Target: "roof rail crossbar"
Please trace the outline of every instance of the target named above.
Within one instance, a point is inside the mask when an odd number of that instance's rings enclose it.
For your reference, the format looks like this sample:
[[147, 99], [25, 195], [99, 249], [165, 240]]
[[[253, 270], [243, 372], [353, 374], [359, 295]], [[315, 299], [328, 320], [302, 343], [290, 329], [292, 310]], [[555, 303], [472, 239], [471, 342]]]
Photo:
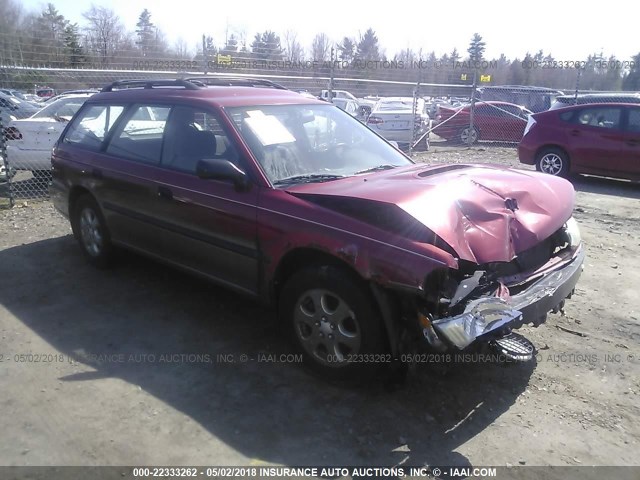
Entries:
[[247, 77], [198, 76], [200, 77], [188, 77], [183, 80], [188, 81], [198, 85], [205, 86], [209, 85], [214, 86], [236, 86], [259, 87], [266, 87], [278, 89], [287, 90], [287, 88], [273, 81], [265, 79], [259, 79]]
[[151, 89], [155, 87], [182, 87], [189, 90], [195, 90], [201, 88], [200, 86], [195, 83], [187, 81], [183, 79], [140, 79], [136, 80], [122, 80], [116, 81], [102, 88], [101, 92], [111, 92], [115, 88], [140, 88]]

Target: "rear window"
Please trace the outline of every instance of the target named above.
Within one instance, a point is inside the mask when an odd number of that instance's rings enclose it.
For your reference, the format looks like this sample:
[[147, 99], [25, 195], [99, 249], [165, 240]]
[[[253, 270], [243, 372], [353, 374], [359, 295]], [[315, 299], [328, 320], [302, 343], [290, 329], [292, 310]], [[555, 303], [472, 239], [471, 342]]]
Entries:
[[83, 109], [75, 119], [66, 134], [62, 142], [72, 144], [92, 150], [98, 150], [101, 146], [107, 133], [109, 132], [123, 112], [125, 108], [123, 105], [92, 105]]

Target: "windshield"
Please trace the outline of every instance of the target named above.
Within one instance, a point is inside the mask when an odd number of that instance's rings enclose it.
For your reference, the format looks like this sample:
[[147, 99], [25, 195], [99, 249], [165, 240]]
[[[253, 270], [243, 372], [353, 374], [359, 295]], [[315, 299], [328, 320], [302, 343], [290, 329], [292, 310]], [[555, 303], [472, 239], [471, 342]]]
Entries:
[[88, 96], [86, 97], [64, 98], [54, 101], [43, 108], [33, 115], [32, 118], [62, 118], [66, 120], [70, 120], [72, 116], [76, 113], [85, 101], [87, 100]]
[[276, 186], [284, 186], [293, 183], [324, 181], [355, 175], [366, 171], [408, 165], [413, 163], [395, 148], [345, 112], [331, 105], [277, 105], [234, 108], [226, 109], [235, 124], [269, 179]]

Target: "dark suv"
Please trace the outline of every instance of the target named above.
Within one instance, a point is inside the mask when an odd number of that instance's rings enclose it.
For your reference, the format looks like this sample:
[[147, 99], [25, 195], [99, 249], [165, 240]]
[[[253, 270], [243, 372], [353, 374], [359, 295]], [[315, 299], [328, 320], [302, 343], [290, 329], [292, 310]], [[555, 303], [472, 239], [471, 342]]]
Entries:
[[88, 260], [101, 267], [109, 262], [116, 246], [134, 250], [261, 300], [274, 308], [310, 366], [332, 377], [354, 377], [396, 360], [411, 359], [404, 354], [425, 349], [456, 352], [490, 344], [512, 357], [531, 358], [531, 345], [510, 330], [526, 323], [541, 324], [549, 311], [560, 308], [578, 281], [584, 257], [578, 227], [572, 217], [574, 192], [570, 182], [550, 175], [477, 165], [418, 165], [348, 114], [333, 105], [305, 97], [264, 80], [119, 81], [87, 100], [65, 129], [52, 154], [52, 197], [57, 209], [70, 218], [73, 231]]

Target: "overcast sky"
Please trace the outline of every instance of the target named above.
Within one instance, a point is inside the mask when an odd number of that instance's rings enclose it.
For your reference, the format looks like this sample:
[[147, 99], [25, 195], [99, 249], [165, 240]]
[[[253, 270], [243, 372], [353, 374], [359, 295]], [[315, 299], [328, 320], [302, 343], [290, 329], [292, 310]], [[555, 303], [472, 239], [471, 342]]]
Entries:
[[[303, 1], [277, 1], [249, 0], [231, 1], [191, 0], [186, 2], [135, 0], [54, 0], [54, 4], [64, 16], [74, 22], [83, 23], [82, 13], [93, 3], [110, 7], [118, 13], [127, 28], [132, 31], [142, 10], [147, 7], [152, 15], [152, 21], [166, 33], [171, 44], [181, 36], [193, 51], [203, 34], [211, 35], [220, 47], [224, 44], [226, 32], [244, 35], [250, 44], [255, 33], [270, 29], [282, 36], [288, 30], [295, 30], [303, 47], [308, 51], [314, 35], [321, 30], [337, 43], [345, 36], [357, 37], [371, 26], [375, 31], [388, 58], [407, 47], [428, 52], [435, 50], [438, 55], [451, 52], [454, 47], [465, 53], [470, 39], [475, 31], [483, 35], [487, 48], [485, 56], [491, 58], [503, 53], [510, 58], [522, 58], [527, 51], [534, 53], [541, 49], [562, 61], [584, 60], [589, 53], [615, 54], [619, 59], [627, 60], [640, 51], [638, 36], [640, 1], [609, 0], [600, 4], [583, 2], [571, 4], [556, 0], [539, 0], [531, 2], [466, 1], [438, 1], [348, 2], [343, 0]], [[41, 10], [47, 2], [39, 0], [20, 0], [26, 10]]]

